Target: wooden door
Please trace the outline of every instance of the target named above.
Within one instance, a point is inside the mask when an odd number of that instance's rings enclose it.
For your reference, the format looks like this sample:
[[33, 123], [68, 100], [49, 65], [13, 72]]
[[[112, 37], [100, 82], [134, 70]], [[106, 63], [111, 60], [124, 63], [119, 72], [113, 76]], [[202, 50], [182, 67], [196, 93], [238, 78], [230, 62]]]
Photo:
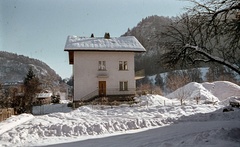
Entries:
[[99, 96], [106, 96], [106, 81], [99, 81]]

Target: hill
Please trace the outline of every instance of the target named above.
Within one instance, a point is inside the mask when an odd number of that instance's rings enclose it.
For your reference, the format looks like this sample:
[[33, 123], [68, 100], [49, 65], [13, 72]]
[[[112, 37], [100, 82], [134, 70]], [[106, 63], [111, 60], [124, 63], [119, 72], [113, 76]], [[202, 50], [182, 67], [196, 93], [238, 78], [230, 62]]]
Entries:
[[164, 41], [166, 38], [161, 37], [161, 32], [165, 31], [165, 26], [166, 26], [171, 23], [173, 18], [172, 18], [161, 16], [153, 15], [155, 16], [150, 16], [143, 19], [136, 26], [131, 29], [127, 29], [129, 30], [121, 36], [135, 36], [147, 50], [146, 53], [136, 55], [135, 61], [136, 69], [137, 70], [145, 69], [146, 74], [149, 75], [155, 74], [157, 73], [166, 71], [166, 69], [162, 69], [164, 68], [158, 64], [159, 57], [165, 52]]
[[31, 58], [25, 56], [7, 52], [3, 51], [0, 51], [0, 83], [11, 82], [16, 82], [23, 81], [23, 80], [27, 73], [30, 67], [32, 67], [35, 74], [43, 81], [49, 79], [51, 79], [56, 82], [62, 79], [61, 78], [53, 69], [52, 69], [45, 63], [39, 60]]

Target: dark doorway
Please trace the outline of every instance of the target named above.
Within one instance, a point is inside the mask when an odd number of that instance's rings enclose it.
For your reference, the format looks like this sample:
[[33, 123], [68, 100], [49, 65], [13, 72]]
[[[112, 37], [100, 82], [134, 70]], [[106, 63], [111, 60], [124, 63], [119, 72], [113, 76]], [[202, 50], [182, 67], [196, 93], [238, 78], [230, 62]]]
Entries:
[[99, 81], [99, 96], [106, 96], [106, 81]]

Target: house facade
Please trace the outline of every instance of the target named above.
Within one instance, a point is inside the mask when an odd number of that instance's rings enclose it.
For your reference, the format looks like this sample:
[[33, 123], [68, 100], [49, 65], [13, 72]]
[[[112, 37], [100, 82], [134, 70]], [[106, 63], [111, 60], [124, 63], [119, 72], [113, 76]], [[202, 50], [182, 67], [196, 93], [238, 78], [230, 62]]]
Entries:
[[74, 92], [73, 101], [86, 101], [90, 100], [95, 97], [126, 96], [135, 95], [135, 90], [136, 86], [135, 81], [134, 58], [134, 54], [137, 52], [145, 52], [144, 48], [135, 37], [131, 36], [121, 37], [108, 38], [100, 37], [90, 37], [90, 38], [74, 36], [68, 36], [64, 50], [68, 51], [69, 57], [69, 63], [73, 65], [74, 85]]

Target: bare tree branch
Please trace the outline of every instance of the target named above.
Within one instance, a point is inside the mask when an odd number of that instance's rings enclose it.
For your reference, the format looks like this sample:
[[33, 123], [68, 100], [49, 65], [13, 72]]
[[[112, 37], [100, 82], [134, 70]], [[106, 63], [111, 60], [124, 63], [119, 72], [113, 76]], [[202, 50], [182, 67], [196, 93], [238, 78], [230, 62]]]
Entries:
[[211, 61], [219, 63], [226, 66], [231, 69], [238, 73], [239, 74], [240, 74], [239, 67], [235, 65], [230, 63], [230, 62], [224, 60], [216, 56], [214, 56], [210, 54], [209, 54], [203, 50], [199, 47], [198, 46], [194, 46], [187, 44], [186, 43], [185, 48], [189, 48], [193, 49], [200, 54], [208, 58], [210, 60], [198, 59], [193, 61], [201, 61], [205, 62], [205, 61], [209, 62]]
[[188, 9], [188, 14], [183, 15], [169, 27], [168, 31], [163, 33], [163, 36], [170, 37], [169, 42], [166, 43], [166, 47], [168, 44], [169, 51], [163, 55], [160, 59], [162, 63], [166, 66], [182, 65], [186, 66], [194, 64], [201, 62], [215, 62], [219, 64], [227, 67], [240, 74], [240, 18], [238, 10], [240, 10], [240, 2], [235, 0], [222, 0], [218, 1], [212, 0], [204, 0], [200, 1], [194, 0], [187, 0], [194, 4], [193, 8]]

